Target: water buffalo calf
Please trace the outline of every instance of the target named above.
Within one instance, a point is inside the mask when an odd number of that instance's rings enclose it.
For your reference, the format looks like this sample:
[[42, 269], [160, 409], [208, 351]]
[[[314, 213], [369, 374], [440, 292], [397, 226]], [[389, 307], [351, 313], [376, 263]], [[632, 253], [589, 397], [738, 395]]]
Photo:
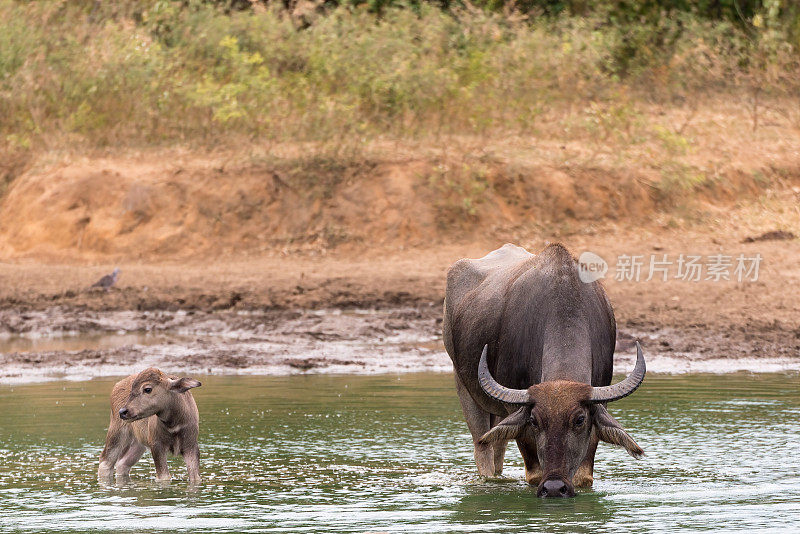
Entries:
[[127, 477], [132, 466], [139, 460], [146, 449], [151, 450], [158, 480], [170, 480], [167, 462], [167, 454], [180, 455], [184, 458], [188, 472], [189, 482], [200, 482], [198, 437], [199, 425], [199, 413], [190, 389], [201, 386], [200, 382], [194, 379], [168, 376], [158, 369], [150, 368], [117, 382], [111, 393], [111, 416], [104, 449], [100, 456], [98, 475], [101, 479], [111, 478], [115, 469], [117, 477]]

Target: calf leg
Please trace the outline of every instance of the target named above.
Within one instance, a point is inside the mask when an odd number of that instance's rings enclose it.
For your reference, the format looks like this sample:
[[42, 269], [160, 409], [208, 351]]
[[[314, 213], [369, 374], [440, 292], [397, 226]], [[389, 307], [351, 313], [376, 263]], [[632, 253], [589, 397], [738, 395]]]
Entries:
[[100, 455], [100, 461], [98, 471], [98, 479], [109, 479], [113, 478], [114, 472], [114, 467], [119, 457], [122, 456], [122, 451], [119, 447], [115, 448], [111, 448], [106, 447]]
[[127, 426], [120, 426], [116, 425], [112, 414], [112, 420], [110, 424], [106, 439], [106, 444], [100, 456], [100, 462], [98, 470], [98, 478], [103, 479], [108, 479], [113, 477], [115, 465], [128, 449], [134, 440], [131, 431]]
[[115, 463], [116, 477], [128, 477], [132, 466], [137, 463], [147, 448], [138, 442], [133, 442], [121, 458]]
[[168, 467], [167, 460], [167, 452], [162, 446], [154, 445], [151, 450], [156, 470], [156, 479], [160, 481], [169, 481], [171, 478]]
[[[496, 456], [493, 444], [481, 444], [477, 442], [491, 427], [491, 419], [490, 414], [482, 410], [473, 399], [458, 377], [455, 377], [457, 392], [467, 424], [473, 439], [474, 449], [474, 457], [480, 476], [492, 477], [500, 472], [496, 469], [495, 460]], [[500, 470], [502, 470], [502, 454], [501, 456]], [[503, 444], [503, 453], [506, 448]]]
[[197, 483], [201, 481], [199, 470], [199, 447], [194, 447], [183, 453], [183, 457], [185, 462], [190, 483]]
[[585, 458], [580, 465], [573, 478], [573, 485], [576, 487], [591, 487], [593, 483], [593, 464], [599, 440], [595, 432], [593, 432], [590, 444]]

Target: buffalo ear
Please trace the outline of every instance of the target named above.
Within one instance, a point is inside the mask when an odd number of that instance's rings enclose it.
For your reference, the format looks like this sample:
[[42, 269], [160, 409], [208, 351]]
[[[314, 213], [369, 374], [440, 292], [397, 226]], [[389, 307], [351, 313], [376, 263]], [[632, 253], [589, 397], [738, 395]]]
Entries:
[[593, 420], [595, 429], [600, 440], [609, 443], [621, 446], [626, 449], [629, 454], [635, 458], [639, 459], [644, 455], [644, 451], [622, 427], [619, 422], [610, 415], [604, 405], [595, 405], [594, 408]]
[[182, 378], [170, 380], [170, 384], [169, 389], [180, 393], [184, 393], [190, 389], [202, 386], [199, 381], [192, 378], [182, 377]]
[[517, 438], [522, 432], [528, 421], [530, 410], [530, 406], [524, 406], [507, 417], [485, 434], [477, 441], [481, 444], [487, 444], [496, 441], [506, 441]]

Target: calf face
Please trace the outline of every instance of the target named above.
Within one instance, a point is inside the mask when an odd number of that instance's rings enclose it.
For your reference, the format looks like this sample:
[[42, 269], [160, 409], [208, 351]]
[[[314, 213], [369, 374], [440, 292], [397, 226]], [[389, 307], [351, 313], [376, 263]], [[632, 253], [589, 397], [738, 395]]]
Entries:
[[586, 457], [595, 436], [603, 441], [623, 446], [634, 457], [641, 457], [643, 451], [601, 404], [590, 403], [592, 389], [590, 385], [565, 381], [552, 381], [535, 385], [528, 390], [531, 402], [521, 407], [480, 438], [480, 443], [489, 443], [494, 441], [516, 439], [530, 457], [537, 458], [542, 472], [536, 495], [547, 497], [565, 497], [574, 495], [573, 477]]
[[172, 379], [159, 370], [151, 368], [143, 371], [133, 380], [128, 398], [124, 405], [119, 411], [120, 418], [124, 420], [138, 420], [155, 415], [173, 404], [174, 396], [181, 394], [194, 387], [198, 387], [202, 384], [195, 379], [183, 377], [183, 378]]

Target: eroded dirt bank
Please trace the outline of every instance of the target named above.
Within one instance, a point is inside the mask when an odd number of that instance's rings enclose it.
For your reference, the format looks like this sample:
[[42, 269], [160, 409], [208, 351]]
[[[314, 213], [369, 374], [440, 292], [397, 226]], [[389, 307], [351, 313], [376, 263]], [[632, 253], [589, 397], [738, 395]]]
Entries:
[[[650, 370], [665, 372], [799, 369], [800, 363], [800, 188], [797, 184], [796, 147], [784, 142], [741, 148], [740, 158], [691, 156], [720, 166], [719, 176], [702, 187], [654, 180], [658, 168], [634, 165], [637, 172], [546, 160], [543, 155], [561, 152], [541, 149], [528, 160], [512, 150], [515, 156], [455, 162], [438, 156], [401, 158], [371, 168], [365, 160], [352, 166], [283, 168], [255, 164], [232, 166], [217, 158], [201, 159], [188, 152], [152, 160], [147, 157], [77, 160], [35, 165], [14, 179], [0, 203], [0, 381], [26, 381], [58, 376], [74, 378], [126, 374], [150, 364], [177, 372], [264, 373], [447, 371], [451, 366], [441, 344], [441, 308], [447, 267], [461, 257], [479, 257], [509, 241], [538, 252], [548, 241], [561, 241], [576, 255], [591, 250], [610, 263], [605, 285], [616, 310], [621, 344], [618, 370], [625, 371], [632, 337], [643, 339]], [[720, 254], [732, 262], [739, 255], [762, 257], [757, 278], [737, 282], [734, 264], [720, 280], [710, 280], [705, 269], [696, 282], [681, 279], [677, 270], [680, 256], [699, 255], [704, 265]], [[640, 256], [641, 271], [635, 280], [614, 280], [620, 256]], [[89, 290], [92, 282], [120, 266], [122, 275], [111, 291]], [[666, 280], [657, 272], [648, 282], [650, 261], [668, 261]]]
[[[354, 259], [377, 248], [423, 250], [456, 243], [532, 240], [617, 224], [632, 228], [652, 223], [665, 228], [692, 226], [723, 211], [738, 210], [743, 202], [762, 201], [773, 193], [800, 192], [800, 164], [797, 152], [800, 130], [780, 116], [770, 116], [757, 135], [751, 135], [749, 122], [738, 107], [722, 103], [696, 110], [650, 108], [647, 123], [691, 124], [683, 135], [658, 135], [641, 144], [592, 138], [578, 142], [547, 135], [538, 138], [480, 137], [451, 138], [441, 144], [425, 142], [373, 142], [350, 155], [325, 155], [298, 144], [276, 145], [267, 150], [256, 144], [216, 151], [181, 148], [31, 153], [19, 165], [0, 164], [0, 258], [55, 262], [146, 262], [223, 260], [232, 261], [275, 254], [325, 254], [335, 249]], [[762, 204], [760, 213], [776, 211]]]

